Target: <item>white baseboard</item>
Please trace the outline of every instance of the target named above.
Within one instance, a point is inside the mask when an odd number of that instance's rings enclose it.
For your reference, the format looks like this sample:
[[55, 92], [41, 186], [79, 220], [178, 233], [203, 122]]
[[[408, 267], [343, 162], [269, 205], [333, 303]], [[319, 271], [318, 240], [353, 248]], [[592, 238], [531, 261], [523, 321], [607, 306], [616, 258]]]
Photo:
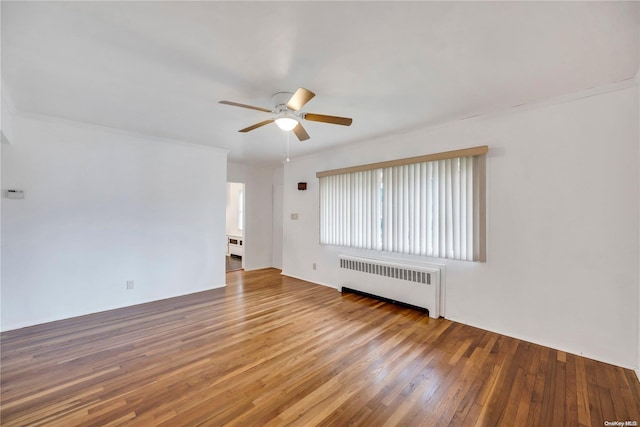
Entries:
[[508, 337], [516, 339], [567, 353], [616, 366], [635, 371], [640, 380], [640, 369], [632, 367], [620, 360], [607, 359], [590, 353], [579, 352], [574, 349], [566, 348], [560, 345], [554, 344], [528, 336], [523, 336], [512, 333], [507, 333], [497, 328], [493, 328], [453, 316], [446, 316], [447, 319], [455, 322], [460, 323]]
[[[578, 352], [574, 349], [562, 348], [562, 346], [553, 345], [547, 342], [527, 336], [518, 336], [518, 334], [510, 333], [494, 328], [487, 327], [487, 326], [453, 316], [446, 316], [445, 318], [455, 322], [464, 324], [491, 332], [506, 336], [512, 338], [557, 350], [598, 361], [628, 369], [634, 370], [640, 382], [640, 367], [632, 367], [619, 360], [607, 360], [592, 354]], [[318, 282], [312, 279], [296, 276], [283, 271], [280, 273], [293, 278], [339, 290], [336, 286]]]
[[331, 288], [338, 290], [340, 290], [334, 285], [328, 284], [305, 278], [293, 275], [283, 271], [281, 271], [281, 275], [282, 275], [305, 281], [314, 284], [316, 284]]
[[91, 315], [106, 312], [155, 302], [185, 296], [210, 290], [225, 287], [226, 283], [217, 284], [205, 289], [195, 290], [185, 293], [181, 293], [169, 296], [165, 296], [155, 299], [142, 300], [134, 302], [130, 304], [122, 304], [105, 306], [95, 309], [87, 311], [78, 311], [73, 313], [69, 313], [65, 315], [51, 316], [24, 321], [11, 323], [8, 325], [4, 324], [0, 326], [0, 332], [5, 332], [53, 322]]

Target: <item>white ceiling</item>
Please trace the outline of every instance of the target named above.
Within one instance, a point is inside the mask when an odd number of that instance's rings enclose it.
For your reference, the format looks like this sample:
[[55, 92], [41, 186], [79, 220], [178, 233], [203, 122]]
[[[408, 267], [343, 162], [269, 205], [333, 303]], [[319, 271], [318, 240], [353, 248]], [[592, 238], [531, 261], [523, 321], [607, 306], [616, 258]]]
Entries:
[[413, 128], [445, 122], [633, 78], [638, 69], [640, 46], [640, 3], [550, 2], [523, 3], [442, 2], [2, 2], [2, 85], [19, 111], [47, 115], [200, 144], [227, 148], [230, 160], [273, 165], [282, 160], [286, 136], [273, 124], [245, 134], [236, 131], [269, 117], [266, 113], [221, 105], [218, 100], [228, 100], [270, 108], [272, 93], [306, 87], [318, 95], [303, 109], [308, 112], [353, 117], [352, 127], [304, 122], [311, 139], [302, 143], [291, 137], [291, 152], [294, 157]]

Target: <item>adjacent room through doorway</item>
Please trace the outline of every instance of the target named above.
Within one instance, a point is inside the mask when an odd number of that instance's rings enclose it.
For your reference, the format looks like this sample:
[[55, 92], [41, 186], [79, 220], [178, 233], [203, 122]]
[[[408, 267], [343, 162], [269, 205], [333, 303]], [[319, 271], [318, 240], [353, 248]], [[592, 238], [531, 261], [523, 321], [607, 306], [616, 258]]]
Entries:
[[226, 259], [226, 271], [238, 270], [244, 268], [244, 210], [244, 192], [245, 183], [227, 182], [227, 189], [226, 220], [226, 232], [225, 241], [226, 249], [225, 253]]

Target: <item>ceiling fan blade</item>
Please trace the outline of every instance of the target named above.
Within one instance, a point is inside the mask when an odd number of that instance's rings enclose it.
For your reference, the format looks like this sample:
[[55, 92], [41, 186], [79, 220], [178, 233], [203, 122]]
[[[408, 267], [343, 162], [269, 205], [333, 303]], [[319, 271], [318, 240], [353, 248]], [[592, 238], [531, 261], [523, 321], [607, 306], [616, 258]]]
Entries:
[[307, 120], [347, 126], [350, 126], [352, 123], [352, 118], [324, 115], [320, 114], [306, 113], [303, 118]]
[[274, 121], [273, 119], [269, 119], [258, 123], [243, 129], [239, 130], [239, 132], [244, 132], [242, 133], [248, 132], [268, 124], [273, 122]]
[[272, 110], [254, 106], [238, 103], [230, 101], [219, 101], [220, 104], [230, 105], [233, 106], [250, 109], [266, 112], [272, 112]]
[[310, 137], [306, 131], [300, 123], [298, 123], [298, 124], [293, 130], [296, 136], [299, 140], [300, 141], [304, 141], [309, 139]]
[[287, 107], [292, 110], [297, 111], [299, 110], [315, 96], [316, 94], [304, 88], [298, 88], [296, 91], [287, 103]]

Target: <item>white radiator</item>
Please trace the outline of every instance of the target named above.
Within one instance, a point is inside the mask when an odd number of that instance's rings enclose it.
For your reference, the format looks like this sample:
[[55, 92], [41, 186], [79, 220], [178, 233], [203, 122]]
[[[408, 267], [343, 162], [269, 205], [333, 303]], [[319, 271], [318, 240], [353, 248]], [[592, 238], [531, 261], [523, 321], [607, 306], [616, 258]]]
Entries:
[[440, 301], [441, 273], [440, 268], [428, 266], [398, 263], [393, 260], [384, 260], [344, 255], [339, 255], [340, 273], [340, 290], [353, 290], [427, 309], [431, 318], [438, 318], [440, 314]]

